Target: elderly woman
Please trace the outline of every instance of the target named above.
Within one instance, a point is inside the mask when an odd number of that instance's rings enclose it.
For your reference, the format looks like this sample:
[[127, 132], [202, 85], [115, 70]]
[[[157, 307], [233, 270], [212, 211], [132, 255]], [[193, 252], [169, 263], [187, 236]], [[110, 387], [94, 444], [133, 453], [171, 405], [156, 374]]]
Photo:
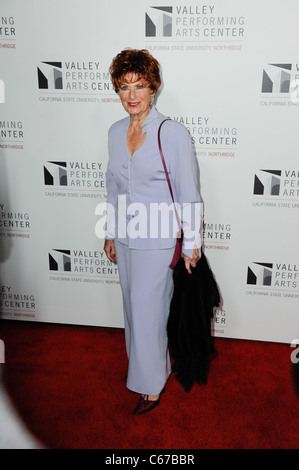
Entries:
[[[158, 144], [158, 127], [167, 118], [159, 113], [153, 105], [154, 100], [161, 83], [159, 63], [145, 50], [125, 49], [114, 58], [110, 68], [112, 83], [128, 116], [116, 122], [110, 127], [108, 138], [109, 160], [106, 177], [108, 198], [107, 225], [104, 249], [109, 261], [117, 262], [123, 301], [126, 347], [129, 364], [127, 378], [127, 388], [141, 395], [133, 413], [138, 415], [156, 407], [160, 401], [160, 396], [171, 372], [167, 335], [167, 323], [173, 287], [173, 271], [169, 267], [173, 257], [178, 229], [172, 211], [161, 213], [156, 208], [173, 208], [173, 203], [162, 162]], [[200, 223], [201, 201], [198, 188], [197, 166], [189, 133], [184, 126], [168, 119], [161, 128], [161, 143], [174, 198], [184, 233], [182, 253], [187, 271], [199, 260], [201, 244], [199, 227]]]

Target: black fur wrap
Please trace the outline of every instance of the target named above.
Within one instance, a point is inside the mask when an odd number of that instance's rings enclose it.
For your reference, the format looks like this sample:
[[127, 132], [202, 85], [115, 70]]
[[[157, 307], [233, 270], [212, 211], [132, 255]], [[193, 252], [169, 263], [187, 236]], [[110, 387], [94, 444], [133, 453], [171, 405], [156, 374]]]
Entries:
[[213, 342], [211, 331], [211, 326], [214, 313], [214, 308], [219, 306], [220, 302], [220, 296], [216, 282], [207, 260], [203, 252], [195, 268], [191, 268], [193, 274], [188, 274], [182, 257], [174, 269], [173, 275], [174, 283], [174, 288], [167, 327], [169, 349], [173, 361], [172, 370], [175, 374], [176, 378], [182, 386], [186, 392], [189, 392], [195, 383], [201, 384], [206, 383], [208, 374], [211, 355], [215, 352]]

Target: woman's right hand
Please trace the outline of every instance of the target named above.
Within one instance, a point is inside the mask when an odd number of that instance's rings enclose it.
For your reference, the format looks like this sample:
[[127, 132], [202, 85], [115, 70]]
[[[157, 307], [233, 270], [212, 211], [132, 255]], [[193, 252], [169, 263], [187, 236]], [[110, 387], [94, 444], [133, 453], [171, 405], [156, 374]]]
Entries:
[[183, 252], [182, 255], [185, 263], [185, 267], [190, 275], [192, 272], [190, 266], [194, 268], [196, 267], [196, 263], [198, 262], [200, 258], [199, 251], [197, 247], [195, 247], [193, 251], [193, 257], [191, 258], [186, 255]]
[[115, 243], [113, 239], [106, 239], [105, 242], [104, 246], [104, 250], [108, 259], [112, 262], [116, 264], [115, 244]]

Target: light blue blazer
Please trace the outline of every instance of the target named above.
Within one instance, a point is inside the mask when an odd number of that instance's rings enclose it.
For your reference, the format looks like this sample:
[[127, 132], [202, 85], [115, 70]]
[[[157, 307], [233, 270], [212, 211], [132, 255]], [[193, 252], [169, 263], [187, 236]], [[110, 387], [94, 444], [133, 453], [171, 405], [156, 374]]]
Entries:
[[[107, 218], [106, 239], [116, 239], [134, 249], [161, 249], [174, 247], [178, 230], [178, 226], [173, 211], [164, 211], [165, 208], [173, 208], [172, 201], [158, 146], [158, 130], [160, 123], [167, 117], [159, 113], [154, 106], [143, 123], [143, 132], [147, 134], [144, 144], [130, 158], [127, 147], [127, 133], [130, 120], [129, 116], [114, 123], [109, 129], [108, 140], [109, 159], [106, 175], [107, 199]], [[190, 134], [184, 126], [176, 121], [169, 120], [162, 124], [161, 133], [161, 143], [171, 183], [175, 201], [178, 205], [178, 209], [182, 227], [184, 231], [183, 252], [192, 258], [194, 243], [200, 250], [201, 244], [202, 201], [199, 192], [199, 183], [197, 163], [192, 146]]]

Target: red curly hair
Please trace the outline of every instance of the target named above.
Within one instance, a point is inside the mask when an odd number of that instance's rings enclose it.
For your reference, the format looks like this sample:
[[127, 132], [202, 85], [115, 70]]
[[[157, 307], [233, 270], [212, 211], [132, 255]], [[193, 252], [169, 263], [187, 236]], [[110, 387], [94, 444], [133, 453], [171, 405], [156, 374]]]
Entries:
[[157, 92], [161, 84], [160, 71], [160, 67], [158, 61], [145, 49], [140, 50], [134, 49], [125, 49], [114, 58], [109, 69], [113, 86], [116, 93], [118, 92], [120, 87], [124, 82], [124, 78], [127, 73], [133, 73], [137, 75], [139, 79], [143, 78], [147, 81], [151, 90]]

